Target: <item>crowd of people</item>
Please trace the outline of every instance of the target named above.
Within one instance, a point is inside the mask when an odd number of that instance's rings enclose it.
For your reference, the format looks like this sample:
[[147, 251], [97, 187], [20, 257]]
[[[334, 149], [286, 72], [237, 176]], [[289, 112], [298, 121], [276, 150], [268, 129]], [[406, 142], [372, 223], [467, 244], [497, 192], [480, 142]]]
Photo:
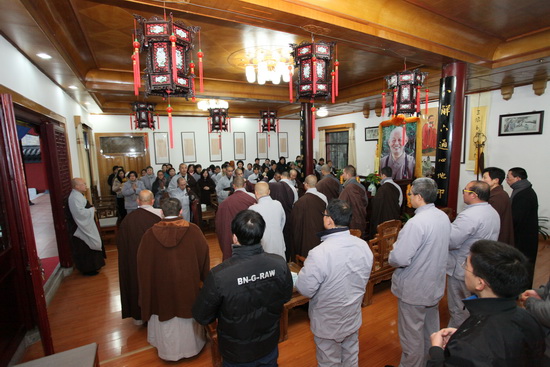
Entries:
[[[178, 172], [168, 163], [155, 175], [151, 166], [144, 169], [139, 178], [135, 170], [126, 174], [123, 168], [115, 166], [109, 180], [113, 193], [126, 212], [118, 232], [119, 263], [122, 317], [131, 317], [137, 325], [147, 322], [149, 343], [157, 348], [160, 359], [174, 361], [199, 354], [205, 343], [204, 326], [216, 321], [223, 366], [277, 366], [279, 321], [283, 305], [291, 298], [294, 289], [310, 299], [308, 310], [319, 366], [358, 366], [361, 304], [373, 265], [373, 254], [366, 241], [376, 235], [376, 225], [390, 219], [399, 219], [406, 194], [416, 214], [403, 225], [387, 261], [394, 267], [391, 289], [398, 302], [398, 332], [402, 350], [400, 366], [541, 366], [550, 364], [550, 351], [545, 347], [550, 329], [550, 283], [537, 290], [531, 290], [538, 243], [536, 222], [538, 205], [535, 193], [524, 169], [515, 166], [507, 172], [493, 166], [483, 170], [483, 180], [468, 182], [462, 191], [465, 208], [452, 222], [447, 214], [435, 206], [438, 190], [436, 182], [428, 177], [415, 179], [407, 193], [392, 179], [392, 167], [381, 168], [381, 185], [368, 212], [368, 195], [353, 166], [343, 167], [341, 181], [334, 175], [334, 168], [322, 159], [315, 163], [314, 173], [306, 176], [300, 155], [295, 162], [260, 160], [245, 165], [242, 161], [224, 163], [221, 167], [179, 164]], [[224, 262], [210, 270], [209, 250], [204, 234], [191, 218], [190, 203], [196, 200], [208, 206], [217, 201], [216, 231]], [[74, 179], [72, 211], [82, 211], [75, 236], [86, 245], [86, 206], [80, 197], [85, 190], [80, 179]], [[446, 328], [440, 329], [439, 304], [446, 291], [450, 320]], [[292, 274], [287, 264], [297, 256], [306, 258], [299, 274]], [[102, 247], [91, 234], [89, 249], [98, 252]], [[513, 190], [510, 199], [502, 187], [504, 179]], [[367, 214], [372, 225], [367, 226]]]

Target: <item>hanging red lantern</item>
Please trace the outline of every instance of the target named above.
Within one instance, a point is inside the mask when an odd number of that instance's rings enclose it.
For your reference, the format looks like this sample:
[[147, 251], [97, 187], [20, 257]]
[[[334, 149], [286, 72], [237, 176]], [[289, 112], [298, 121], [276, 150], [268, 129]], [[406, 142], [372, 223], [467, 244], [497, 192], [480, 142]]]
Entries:
[[388, 88], [393, 91], [393, 108], [392, 115], [405, 114], [412, 115], [420, 112], [420, 102], [419, 93], [427, 74], [426, 72], [422, 72], [418, 69], [410, 71], [406, 70], [402, 72], [398, 72], [385, 77]]

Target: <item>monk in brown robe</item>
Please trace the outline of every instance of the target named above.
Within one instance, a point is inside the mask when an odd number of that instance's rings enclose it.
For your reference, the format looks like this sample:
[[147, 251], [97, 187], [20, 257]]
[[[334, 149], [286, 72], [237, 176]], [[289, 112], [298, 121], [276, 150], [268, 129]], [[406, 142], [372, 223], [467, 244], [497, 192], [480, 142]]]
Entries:
[[500, 217], [500, 229], [498, 241], [514, 246], [514, 235], [512, 211], [511, 204], [509, 196], [502, 186], [502, 183], [506, 176], [504, 170], [496, 167], [488, 167], [483, 170], [482, 180], [490, 185], [490, 197], [488, 201], [491, 206], [496, 210]]
[[315, 175], [308, 175], [305, 179], [304, 183], [305, 193], [295, 204], [292, 210], [291, 221], [293, 236], [293, 241], [292, 245], [293, 251], [291, 259], [297, 254], [302, 256], [307, 257], [309, 250], [320, 244], [320, 237], [316, 234], [324, 230], [323, 214], [328, 203], [325, 195], [321, 193], [316, 189], [317, 179]]
[[401, 189], [392, 181], [392, 169], [389, 167], [383, 167], [380, 172], [381, 176], [381, 185], [372, 199], [372, 210], [370, 220], [369, 240], [370, 239], [374, 238], [377, 233], [377, 228], [379, 224], [389, 220], [400, 219], [400, 195]]
[[256, 204], [256, 200], [253, 194], [248, 193], [244, 188], [245, 182], [243, 177], [237, 175], [233, 180], [234, 193], [227, 197], [219, 206], [216, 215], [216, 231], [220, 247], [223, 254], [223, 260], [229, 259], [232, 255], [232, 243], [231, 222], [240, 211], [248, 209], [251, 205]]
[[333, 199], [337, 199], [342, 191], [342, 187], [338, 179], [331, 173], [331, 168], [327, 165], [322, 165], [321, 168], [321, 178], [317, 184], [316, 187], [318, 191], [324, 194], [329, 202]]
[[122, 222], [118, 230], [116, 242], [118, 249], [120, 295], [122, 310], [122, 318], [132, 317], [136, 325], [141, 325], [141, 309], [138, 302], [139, 292], [137, 273], [137, 256], [138, 250], [143, 234], [156, 223], [162, 219], [162, 213], [161, 209], [153, 208], [154, 196], [152, 192], [148, 190], [143, 190], [139, 193], [138, 200], [139, 208], [127, 215]]
[[343, 176], [345, 181], [343, 186], [343, 190], [338, 199], [347, 201], [352, 206], [352, 215], [351, 222], [349, 226], [350, 229], [357, 229], [361, 231], [362, 237], [365, 237], [366, 233], [366, 224], [368, 200], [365, 187], [361, 183], [357, 181], [356, 170], [353, 165], [349, 165], [343, 168]]

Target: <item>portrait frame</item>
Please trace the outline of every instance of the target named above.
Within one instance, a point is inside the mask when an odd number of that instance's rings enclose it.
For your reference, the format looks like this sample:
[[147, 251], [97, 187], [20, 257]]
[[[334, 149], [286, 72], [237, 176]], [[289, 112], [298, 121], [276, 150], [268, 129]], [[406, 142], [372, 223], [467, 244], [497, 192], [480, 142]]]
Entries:
[[278, 134], [278, 148], [279, 146], [278, 154], [279, 152], [278, 157], [283, 157], [287, 158], [289, 157], [288, 148], [288, 133], [286, 132], [281, 132], [279, 133]]
[[262, 133], [258, 132], [256, 133], [257, 143], [257, 157], [261, 159], [267, 159], [268, 157], [268, 148], [267, 133]]
[[534, 111], [532, 112], [528, 112], [511, 114], [501, 115], [499, 117], [499, 127], [498, 136], [506, 136], [529, 135], [542, 134], [543, 130], [543, 123], [544, 111]]
[[406, 154], [414, 160], [414, 164], [411, 165], [412, 173], [411, 177], [400, 178], [394, 171], [394, 180], [411, 180], [418, 177], [422, 177], [422, 158], [421, 133], [422, 131], [419, 117], [412, 117], [404, 118], [400, 115], [389, 120], [383, 121], [379, 126], [379, 134], [377, 155], [380, 169], [386, 166], [386, 160], [390, 153], [390, 149], [387, 143], [388, 139], [393, 131], [398, 128], [406, 128], [407, 142], [403, 149]]
[[221, 138], [221, 134], [217, 133], [208, 133], [210, 161], [213, 162], [217, 162], [222, 161], [222, 155]]
[[365, 141], [378, 141], [379, 137], [379, 131], [380, 131], [378, 126], [374, 126], [376, 127], [366, 127], [365, 130]]
[[194, 132], [181, 132], [182, 148], [182, 155], [184, 163], [193, 163], [197, 161], [196, 152], [195, 136]]
[[154, 140], [155, 164], [159, 165], [170, 162], [169, 155], [169, 148], [168, 141], [169, 137], [167, 132], [154, 132], [153, 134]]
[[246, 160], [246, 136], [245, 132], [234, 132], [233, 134], [234, 146], [234, 159], [237, 160]]

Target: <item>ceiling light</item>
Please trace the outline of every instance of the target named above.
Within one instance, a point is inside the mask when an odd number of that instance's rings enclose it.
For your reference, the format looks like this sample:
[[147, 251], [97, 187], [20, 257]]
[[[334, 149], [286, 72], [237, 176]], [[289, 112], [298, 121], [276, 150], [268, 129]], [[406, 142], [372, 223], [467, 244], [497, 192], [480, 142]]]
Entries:
[[224, 100], [219, 100], [209, 99], [207, 100], [202, 100], [197, 103], [197, 107], [201, 110], [205, 111], [213, 109], [228, 109], [228, 102]]
[[71, 85], [67, 87], [70, 89], [76, 90], [79, 88], [73, 85]]
[[84, 102], [85, 105], [90, 105], [90, 102]]
[[280, 84], [281, 79], [285, 82], [290, 81], [290, 75], [294, 70], [292, 57], [290, 55], [290, 49], [286, 47], [252, 47], [247, 49], [247, 60], [245, 60], [245, 70], [246, 78], [249, 83], [257, 83], [263, 86], [268, 80], [274, 84]]
[[48, 60], [52, 58], [53, 57], [48, 54], [44, 53], [39, 53], [35, 55], [39, 57], [42, 59]]
[[316, 113], [318, 117], [324, 117], [328, 116], [328, 109], [324, 106], [318, 109]]

